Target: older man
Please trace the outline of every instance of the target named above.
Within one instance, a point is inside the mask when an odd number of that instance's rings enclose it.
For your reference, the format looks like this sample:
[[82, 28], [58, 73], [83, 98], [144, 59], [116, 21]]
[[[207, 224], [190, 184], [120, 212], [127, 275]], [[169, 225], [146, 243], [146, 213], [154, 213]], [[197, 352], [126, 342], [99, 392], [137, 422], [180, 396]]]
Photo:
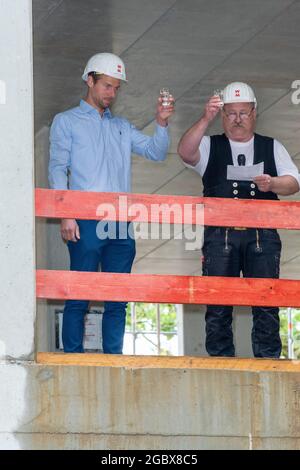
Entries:
[[[277, 200], [279, 195], [289, 195], [299, 191], [298, 174], [297, 169], [283, 145], [273, 138], [262, 136], [254, 132], [257, 118], [256, 98], [251, 87], [245, 83], [236, 82], [228, 84], [223, 92], [223, 99], [216, 95], [211, 97], [207, 103], [202, 117], [182, 136], [177, 150], [185, 164], [199, 173], [202, 177], [204, 189], [204, 196], [215, 197]], [[277, 231], [272, 229], [205, 227], [203, 253], [203, 275], [212, 276], [226, 276], [239, 277], [242, 271], [244, 277], [267, 278], [278, 278], [281, 249], [281, 242]], [[252, 349], [255, 357], [280, 357], [281, 351], [279, 309], [268, 307], [253, 307]], [[232, 329], [232, 306], [209, 305], [206, 312], [206, 349], [211, 356], [235, 356]], [[224, 135], [205, 136], [210, 123], [221, 113]], [[241, 172], [236, 172], [236, 166], [245, 166]], [[249, 177], [251, 173], [255, 175], [252, 182]]]

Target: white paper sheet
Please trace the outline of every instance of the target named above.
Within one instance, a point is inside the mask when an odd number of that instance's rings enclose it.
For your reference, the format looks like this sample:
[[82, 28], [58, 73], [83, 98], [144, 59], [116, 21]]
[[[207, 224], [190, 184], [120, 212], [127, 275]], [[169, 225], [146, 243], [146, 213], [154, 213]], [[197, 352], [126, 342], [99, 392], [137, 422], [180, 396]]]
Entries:
[[246, 181], [251, 181], [257, 176], [264, 174], [264, 162], [260, 162], [260, 163], [254, 165], [248, 166], [239, 166], [227, 165], [227, 180]]

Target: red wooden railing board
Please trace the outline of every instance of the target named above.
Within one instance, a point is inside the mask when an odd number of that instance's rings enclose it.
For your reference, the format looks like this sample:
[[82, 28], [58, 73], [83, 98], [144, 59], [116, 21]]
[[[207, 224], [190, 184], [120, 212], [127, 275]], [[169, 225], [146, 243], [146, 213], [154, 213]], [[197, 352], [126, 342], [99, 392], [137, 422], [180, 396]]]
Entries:
[[[95, 219], [101, 219], [103, 215], [97, 215], [97, 208], [102, 204], [113, 205], [116, 209], [116, 217], [120, 220], [133, 220], [140, 222], [179, 223], [175, 218], [173, 213], [170, 214], [168, 208], [175, 204], [179, 205], [182, 209], [185, 204], [185, 215], [190, 214], [190, 223], [203, 224], [201, 219], [196, 218], [196, 204], [204, 204], [204, 225], [232, 227], [234, 226], [243, 227], [278, 228], [300, 230], [300, 202], [296, 201], [237, 200], [233, 199], [209, 198], [186, 196], [175, 196], [117, 193], [100, 193], [94, 192], [49, 190], [45, 189], [36, 189], [36, 217], [62, 218]], [[128, 207], [134, 204], [142, 204], [146, 209], [146, 214], [128, 216]], [[162, 209], [161, 213], [151, 213], [151, 207], [157, 205], [166, 204]], [[127, 205], [123, 204], [126, 197]], [[123, 201], [120, 208], [119, 201]]]
[[192, 276], [100, 273], [48, 270], [36, 270], [36, 293], [38, 298], [57, 299], [76, 299], [149, 302], [191, 304], [207, 304], [226, 305], [300, 307], [300, 281], [292, 280], [264, 279], [234, 278]]

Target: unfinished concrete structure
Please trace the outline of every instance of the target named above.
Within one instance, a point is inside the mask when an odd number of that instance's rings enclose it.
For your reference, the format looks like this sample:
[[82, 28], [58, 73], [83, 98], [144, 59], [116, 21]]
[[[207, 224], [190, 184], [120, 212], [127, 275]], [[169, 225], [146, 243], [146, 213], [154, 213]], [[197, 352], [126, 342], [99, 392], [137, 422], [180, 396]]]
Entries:
[[[291, 102], [291, 83], [298, 78], [297, 52], [300, 4], [292, 0], [240, 1], [238, 10], [235, 1], [185, 1], [163, 0], [151, 2], [132, 0], [97, 1], [37, 0], [4, 0], [0, 3], [1, 13], [0, 113], [1, 119], [1, 188], [2, 228], [0, 232], [1, 268], [0, 298], [2, 306], [0, 344], [1, 351], [0, 440], [1, 448], [250, 448], [299, 448], [299, 388], [300, 374], [296, 361], [289, 371], [282, 365], [266, 370], [263, 362], [257, 360], [253, 369], [222, 362], [222, 369], [211, 370], [212, 362], [195, 362], [193, 367], [162, 363], [154, 368], [137, 364], [112, 367], [35, 364], [35, 351], [51, 351], [51, 303], [39, 301], [36, 315], [35, 286], [35, 268], [67, 269], [67, 255], [60, 241], [56, 223], [39, 221], [37, 225], [37, 263], [35, 263], [35, 237], [33, 169], [35, 165], [36, 187], [47, 187], [48, 133], [49, 125], [55, 113], [76, 104], [85, 91], [80, 79], [85, 60], [95, 52], [109, 50], [121, 55], [128, 67], [129, 83], [122, 91], [115, 106], [115, 112], [125, 115], [145, 132], [150, 132], [153, 124], [153, 104], [160, 86], [168, 85], [177, 99], [177, 112], [171, 126], [172, 144], [169, 159], [157, 167], [136, 157], [133, 164], [133, 191], [142, 193], [197, 195], [202, 191], [199, 178], [184, 167], [176, 154], [176, 146], [181, 133], [198, 117], [204, 102], [212, 90], [236, 79], [248, 81], [255, 87], [259, 102], [259, 132], [274, 135], [285, 144], [296, 162], [299, 155], [299, 107]], [[141, 273], [200, 274], [199, 254], [185, 251], [179, 242], [148, 241], [139, 246], [134, 270]], [[185, 355], [203, 355], [203, 317], [198, 306], [188, 306], [183, 314]], [[300, 251], [297, 232], [286, 232], [283, 237], [284, 247], [282, 277], [298, 279]], [[238, 351], [241, 355], [249, 355], [250, 319], [243, 312], [237, 315]], [[36, 141], [34, 157], [33, 139], [35, 134]]]

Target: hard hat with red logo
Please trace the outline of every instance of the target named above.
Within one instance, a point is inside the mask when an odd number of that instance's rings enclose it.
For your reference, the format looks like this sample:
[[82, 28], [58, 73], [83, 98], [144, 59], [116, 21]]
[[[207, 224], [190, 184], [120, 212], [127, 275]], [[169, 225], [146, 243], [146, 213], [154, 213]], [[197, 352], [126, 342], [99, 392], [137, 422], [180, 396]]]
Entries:
[[222, 100], [224, 104], [231, 103], [249, 102], [253, 102], [256, 109], [257, 103], [256, 98], [252, 89], [248, 84], [241, 82], [234, 82], [229, 84], [224, 88], [223, 93], [223, 100]]
[[124, 62], [117, 56], [111, 53], [98, 53], [89, 59], [85, 68], [82, 78], [85, 81], [87, 81], [89, 72], [95, 72], [99, 74], [104, 74], [114, 78], [116, 78], [127, 82]]

